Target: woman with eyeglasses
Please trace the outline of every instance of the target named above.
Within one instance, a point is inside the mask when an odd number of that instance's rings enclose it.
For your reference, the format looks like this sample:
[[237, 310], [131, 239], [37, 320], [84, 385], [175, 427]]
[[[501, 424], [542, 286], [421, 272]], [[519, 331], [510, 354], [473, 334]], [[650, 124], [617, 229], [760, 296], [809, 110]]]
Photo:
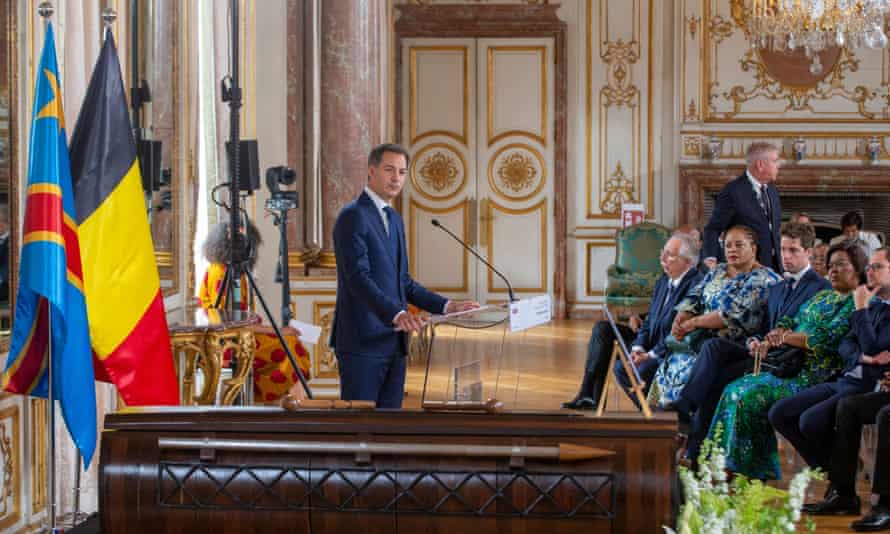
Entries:
[[838, 353], [839, 344], [849, 330], [849, 319], [855, 309], [853, 293], [862, 280], [866, 259], [860, 247], [849, 241], [831, 247], [827, 255], [828, 276], [833, 289], [819, 292], [803, 305], [795, 316], [781, 318], [759, 347], [762, 357], [769, 351], [780, 354], [790, 354], [789, 349], [800, 349], [801, 359], [793, 364], [788, 362], [771, 367], [769, 371], [747, 375], [729, 384], [724, 390], [709, 431], [709, 437], [726, 451], [726, 467], [731, 471], [762, 480], [781, 479], [781, 473], [775, 433], [768, 416], [771, 407], [781, 400], [792, 396], [814, 384], [826, 381], [842, 369], [843, 363]]
[[718, 335], [732, 341], [742, 342], [757, 331], [766, 312], [767, 287], [782, 279], [776, 273], [757, 262], [757, 237], [749, 227], [738, 225], [730, 228], [724, 235], [724, 252], [727, 262], [716, 265], [704, 278], [676, 307], [678, 312], [673, 324], [671, 334], [665, 343], [670, 352], [658, 369], [648, 398], [664, 408], [676, 401], [687, 381], [701, 345], [705, 340]]

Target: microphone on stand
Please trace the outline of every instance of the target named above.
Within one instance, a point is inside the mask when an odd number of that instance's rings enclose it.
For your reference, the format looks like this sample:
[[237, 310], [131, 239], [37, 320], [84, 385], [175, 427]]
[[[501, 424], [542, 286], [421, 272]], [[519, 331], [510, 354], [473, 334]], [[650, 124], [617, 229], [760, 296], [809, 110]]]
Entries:
[[507, 287], [510, 302], [514, 302], [518, 300], [515, 296], [511, 285], [505, 276], [487, 261], [471, 247], [438, 221], [437, 219], [432, 219], [431, 223], [442, 230], [463, 246], [466, 249], [503, 280]]

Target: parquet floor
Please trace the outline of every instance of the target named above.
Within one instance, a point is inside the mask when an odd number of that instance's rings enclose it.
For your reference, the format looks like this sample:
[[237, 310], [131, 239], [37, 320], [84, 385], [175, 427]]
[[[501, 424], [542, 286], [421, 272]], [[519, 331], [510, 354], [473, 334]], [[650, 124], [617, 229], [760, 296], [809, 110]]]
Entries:
[[[589, 320], [563, 320], [530, 331], [521, 339], [521, 346], [512, 347], [513, 360], [504, 360], [500, 377], [501, 387], [513, 392], [518, 405], [524, 408], [558, 408], [560, 403], [573, 397], [577, 389], [585, 359], [588, 339], [593, 322]], [[424, 366], [420, 362], [410, 362], [408, 368], [406, 408], [419, 408], [423, 386]], [[824, 533], [850, 532], [849, 525], [855, 517], [816, 518], [817, 532]], [[608, 409], [618, 411], [632, 411], [634, 407], [621, 391], [616, 388], [610, 393]], [[790, 447], [784, 446], [783, 451], [784, 473], [794, 473], [803, 467], [803, 462]], [[809, 500], [817, 499], [823, 494], [825, 487], [824, 482], [815, 482], [809, 489]], [[861, 480], [859, 489], [863, 504], [869, 502], [869, 486]], [[787, 487], [787, 479], [776, 484], [783, 487]], [[500, 338], [492, 338], [491, 343], [498, 343]], [[497, 396], [502, 398], [510, 396], [502, 393]], [[865, 504], [862, 511], [869, 510]], [[509, 373], [502, 369], [512, 369]]]

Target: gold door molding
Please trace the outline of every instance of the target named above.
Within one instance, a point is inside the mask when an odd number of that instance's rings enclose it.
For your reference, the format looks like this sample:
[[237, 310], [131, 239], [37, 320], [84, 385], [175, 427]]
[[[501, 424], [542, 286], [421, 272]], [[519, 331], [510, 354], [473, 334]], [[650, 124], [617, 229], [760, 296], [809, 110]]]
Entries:
[[[452, 206], [438, 208], [431, 206], [424, 205], [411, 198], [409, 204], [409, 222], [408, 235], [409, 269], [413, 271], [417, 270], [417, 252], [418, 248], [416, 228], [418, 224], [417, 219], [417, 211], [435, 214], [446, 214], [463, 211], [463, 231], [461, 237], [465, 243], [471, 243], [470, 224], [470, 211], [471, 201], [467, 198]], [[440, 286], [428, 285], [427, 288], [436, 292], [455, 292], [466, 293], [469, 289], [469, 277], [468, 254], [466, 250], [462, 248], [461, 252], [462, 258], [462, 281], [460, 286]]]
[[38, 398], [30, 398], [31, 430], [30, 434], [31, 445], [31, 490], [32, 494], [31, 503], [31, 514], [34, 515], [44, 510], [47, 504], [47, 432], [48, 426], [46, 400]]
[[467, 166], [465, 158], [460, 151], [444, 143], [435, 143], [423, 147], [416, 153], [411, 162], [410, 179], [415, 191], [429, 200], [438, 201], [446, 201], [452, 199], [462, 191], [466, 183], [467, 175]]
[[321, 327], [321, 332], [318, 342], [314, 347], [313, 362], [314, 367], [313, 378], [317, 379], [332, 378], [339, 379], [338, 364], [334, 351], [330, 347], [328, 342], [333, 324], [334, 310], [336, 303], [335, 301], [315, 301], [313, 304], [313, 323]]
[[[446, 136], [454, 139], [466, 147], [468, 140], [469, 100], [469, 51], [467, 46], [453, 46], [437, 45], [435, 46], [409, 46], [409, 130], [410, 145], [415, 145], [418, 141], [431, 136]], [[418, 133], [418, 53], [441, 53], [456, 52], [461, 53], [462, 63], [462, 106], [463, 110], [461, 131], [457, 132], [442, 130], [434, 130]]]
[[[488, 247], [488, 262], [494, 265], [498, 265], [495, 252], [497, 247], [493, 238], [494, 210], [507, 215], [522, 215], [539, 211], [540, 215], [541, 247], [540, 254], [540, 282], [538, 287], [513, 287], [514, 292], [547, 292], [548, 239], [547, 214], [547, 198], [543, 198], [537, 203], [526, 208], [511, 208], [499, 204], [493, 200], [487, 200], [488, 212], [482, 215], [485, 220], [485, 229]], [[494, 284], [492, 269], [487, 269], [488, 293], [508, 293], [506, 288], [496, 288]]]
[[[813, 74], [799, 65], [796, 57], [789, 60], [787, 55], [751, 49], [745, 29], [747, 18], [744, 0], [703, 0], [699, 78], [702, 121], [712, 123], [837, 123], [890, 123], [890, 99], [886, 79], [890, 63], [890, 55], [887, 50], [875, 51], [860, 49], [853, 53], [846, 49], [828, 49], [820, 54], [823, 64], [823, 72]], [[862, 67], [877, 64], [877, 54], [880, 54], [880, 69]], [[809, 63], [800, 51], [800, 62]], [[683, 61], [684, 69], [688, 62], [684, 55]]]
[[[616, 190], [610, 194], [609, 185], [618, 171], [630, 181], [631, 187], [627, 193], [633, 200], [643, 200], [647, 217], [654, 217], [654, 195], [653, 80], [654, 0], [631, 0], [629, 9], [632, 23], [632, 34], [614, 39], [609, 30], [610, 3], [617, 0], [600, 0], [596, 10], [592, 0], [587, 0], [585, 23], [586, 45], [586, 162], [586, 219], [617, 219], [620, 215], [620, 204], [614, 201]], [[597, 85], [594, 75], [594, 22], [598, 25], [598, 53], [606, 82], [598, 91], [598, 100], [594, 102], [594, 89]], [[624, 124], [629, 124], [629, 143], [625, 137], [620, 142], [627, 145], [620, 156], [610, 151], [609, 139], [614, 130], [619, 132], [615, 135], [625, 136]], [[645, 85], [638, 85], [633, 72], [641, 60], [645, 61]], [[596, 149], [596, 165], [594, 165], [594, 109], [597, 113], [598, 145]], [[646, 32], [642, 31], [644, 14], [646, 18]], [[630, 163], [619, 168], [620, 159]], [[620, 12], [626, 16], [627, 9]], [[642, 55], [645, 45], [646, 55]]]
[[21, 520], [21, 509], [22, 499], [20, 482], [21, 478], [20, 463], [23, 452], [20, 448], [21, 421], [19, 404], [14, 404], [0, 410], [0, 456], [3, 460], [0, 493], [0, 532]]
[[512, 143], [501, 148], [490, 158], [488, 168], [488, 180], [493, 192], [507, 201], [520, 201], [529, 199], [539, 193], [546, 183], [547, 175], [547, 170], [543, 156], [540, 151], [530, 145], [519, 143]]
[[[487, 49], [487, 94], [486, 98], [487, 118], [487, 145], [491, 146], [498, 141], [511, 136], [525, 136], [539, 143], [542, 147], [547, 147], [547, 117], [548, 103], [547, 80], [547, 50], [545, 46], [492, 46]], [[540, 100], [539, 104], [540, 124], [537, 132], [524, 130], [512, 129], [495, 134], [496, 127], [494, 113], [495, 83], [494, 62], [498, 53], [514, 53], [516, 52], [537, 52], [540, 56]]]

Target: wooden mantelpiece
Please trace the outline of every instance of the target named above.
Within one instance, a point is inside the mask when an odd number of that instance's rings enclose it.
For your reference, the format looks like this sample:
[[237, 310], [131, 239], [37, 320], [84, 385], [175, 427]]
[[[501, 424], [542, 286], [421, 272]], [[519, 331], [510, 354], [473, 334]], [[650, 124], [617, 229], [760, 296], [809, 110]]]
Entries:
[[[873, 165], [828, 165], [788, 164], [780, 169], [776, 184], [781, 194], [806, 193], [822, 192], [827, 194], [832, 192], [855, 193], [890, 193], [890, 167]], [[729, 165], [711, 164], [686, 164], [679, 167], [679, 189], [680, 195], [678, 217], [678, 224], [692, 223], [701, 226], [706, 223], [703, 212], [705, 195], [718, 192], [727, 182], [741, 175], [745, 167], [738, 164]]]

